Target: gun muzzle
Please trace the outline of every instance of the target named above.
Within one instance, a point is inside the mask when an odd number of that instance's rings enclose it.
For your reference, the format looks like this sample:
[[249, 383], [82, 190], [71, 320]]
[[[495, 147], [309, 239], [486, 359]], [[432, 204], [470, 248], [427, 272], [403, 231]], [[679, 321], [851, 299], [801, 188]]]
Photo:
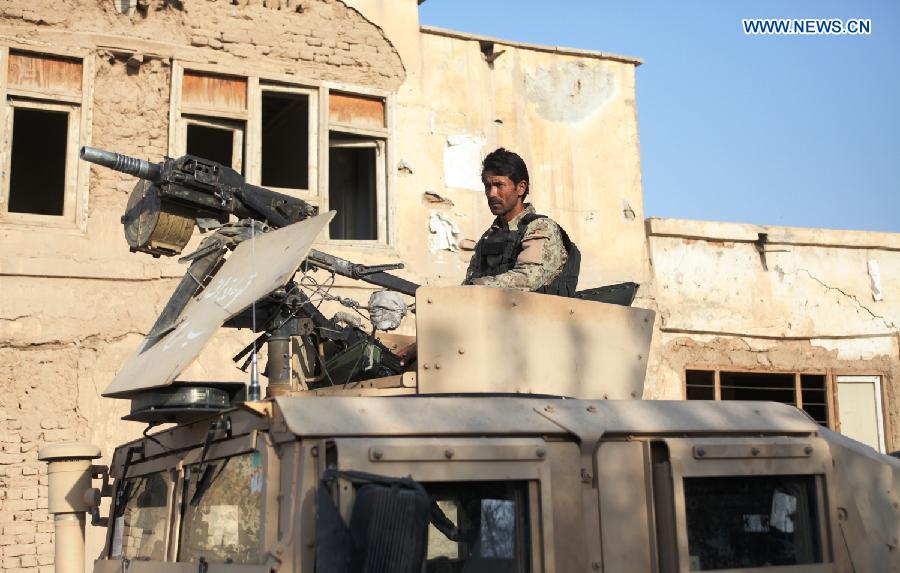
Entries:
[[159, 180], [161, 176], [161, 170], [160, 166], [141, 159], [91, 147], [83, 146], [80, 151], [80, 156], [83, 160], [110, 168], [117, 171], [155, 182]]

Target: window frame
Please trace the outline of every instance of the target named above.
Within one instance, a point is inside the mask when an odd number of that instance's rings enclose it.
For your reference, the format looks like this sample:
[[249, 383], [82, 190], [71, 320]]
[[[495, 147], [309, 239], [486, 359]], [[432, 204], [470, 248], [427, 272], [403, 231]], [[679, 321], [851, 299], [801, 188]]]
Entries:
[[[370, 138], [382, 144], [376, 144], [376, 240], [340, 240], [330, 238], [330, 230], [326, 229], [325, 245], [348, 248], [376, 248], [396, 244], [395, 227], [392, 223], [396, 209], [394, 170], [389, 167], [393, 164], [394, 116], [393, 99], [386, 92], [331, 82], [323, 85], [320, 91], [320, 120], [325, 127], [321, 131], [320, 143], [322, 163], [320, 181], [320, 195], [323, 199], [320, 211], [328, 211], [329, 180], [330, 134], [334, 132]], [[341, 122], [331, 122], [330, 117], [330, 98], [331, 92], [382, 99], [384, 103], [385, 119], [383, 128], [364, 128]]]
[[321, 205], [321, 194], [318, 182], [319, 178], [319, 100], [317, 89], [299, 84], [286, 84], [260, 77], [250, 78], [249, 87], [250, 128], [248, 135], [248, 147], [253, 155], [248, 161], [247, 180], [253, 184], [261, 186], [262, 166], [262, 99], [264, 92], [272, 92], [289, 94], [304, 95], [308, 96], [308, 158], [307, 189], [291, 188], [268, 186], [267, 189], [300, 198], [316, 206]]
[[[5, 42], [0, 48], [0, 124], [3, 128], [2, 140], [0, 140], [0, 226], [51, 228], [74, 231], [83, 234], [86, 230], [89, 182], [89, 165], [79, 159], [80, 146], [91, 144], [91, 109], [94, 67], [94, 58], [91, 53], [83, 50], [49, 48]], [[50, 215], [9, 212], [10, 180], [13, 116], [16, 108], [64, 112], [68, 114], [68, 122], [66, 152], [65, 183], [62, 215]], [[78, 61], [81, 66], [80, 92], [61, 90], [35, 90], [8, 86], [8, 71], [10, 51], [19, 52], [37, 57], [44, 56], [59, 57]]]
[[[337, 460], [337, 469], [361, 471], [379, 475], [405, 475], [427, 487], [429, 483], [447, 484], [497, 481], [504, 482], [524, 482], [526, 494], [530, 568], [532, 572], [542, 571], [545, 563], [555, 563], [551, 479], [552, 468], [550, 460], [530, 455], [547, 445], [542, 439], [528, 438], [370, 438], [322, 439], [318, 444], [319, 451], [335, 451], [337, 457], [318, 456], [317, 475], [322, 475], [328, 463]], [[336, 504], [346, 520], [350, 517], [355, 499], [355, 488], [346, 480], [338, 479]], [[454, 453], [449, 459], [444, 453], [449, 449]], [[382, 455], [374, 455], [375, 451], [381, 451]]]
[[[381, 158], [376, 157], [376, 180], [377, 238], [372, 240], [338, 240], [329, 238], [327, 228], [319, 244], [346, 249], [371, 249], [393, 251], [396, 244], [397, 229], [394, 223], [396, 210], [394, 159], [395, 124], [394, 97], [390, 92], [356, 85], [314, 80], [276, 71], [250, 69], [242, 66], [225, 66], [175, 59], [172, 63], [168, 151], [171, 156], [182, 156], [186, 143], [186, 131], [179, 127], [186, 116], [207, 121], [243, 121], [245, 128], [243, 142], [244, 172], [247, 183], [260, 186], [262, 151], [262, 94], [267, 91], [309, 95], [310, 120], [309, 125], [309, 186], [308, 190], [269, 187], [274, 191], [298, 197], [318, 207], [322, 213], [328, 210], [329, 135], [332, 131], [372, 138], [380, 142]], [[185, 71], [247, 79], [247, 105], [244, 111], [227, 110], [182, 105], [183, 78]], [[331, 122], [329, 116], [329, 96], [332, 91], [363, 97], [378, 98], [384, 102], [385, 120], [383, 128], [363, 128], [341, 122]]]
[[830, 544], [831, 532], [837, 530], [835, 500], [828, 493], [833, 483], [830, 449], [827, 442], [821, 438], [811, 436], [800, 438], [787, 438], [792, 442], [813, 445], [813, 452], [809, 458], [744, 458], [738, 467], [734, 458], [696, 457], [695, 448], [705, 446], [750, 446], [761, 441], [770, 441], [775, 438], [668, 438], [661, 440], [668, 447], [671, 473], [671, 499], [655, 500], [654, 511], [659, 511], [658, 503], [674, 503], [677, 572], [690, 573], [686, 506], [684, 482], [685, 478], [806, 476], [813, 477], [819, 546], [821, 553], [821, 562], [816, 564], [709, 570], [703, 573], [824, 573], [833, 571], [834, 551]]
[[827, 421], [826, 427], [832, 430], [839, 426], [839, 418], [836, 406], [836, 387], [834, 383], [834, 373], [829, 369], [809, 369], [787, 370], [779, 369], [727, 367], [703, 365], [688, 365], [683, 368], [682, 379], [682, 399], [687, 400], [687, 371], [698, 371], [713, 372], [713, 382], [714, 400], [721, 401], [721, 376], [722, 372], [729, 373], [771, 375], [792, 375], [794, 379], [794, 389], [795, 401], [791, 404], [802, 411], [803, 407], [801, 376], [806, 375], [825, 376], [825, 393]]
[[233, 134], [232, 155], [230, 167], [239, 173], [242, 171], [245, 150], [246, 128], [242, 129], [236, 120], [207, 116], [182, 114], [174, 127], [177, 134], [176, 156], [181, 156], [186, 153], [187, 143], [187, 129], [193, 125], [210, 128], [231, 131]]
[[[885, 373], [871, 370], [835, 370], [831, 372], [833, 383], [833, 400], [835, 412], [835, 431], [841, 433], [840, 402], [838, 395], [839, 378], [854, 377], [873, 377], [878, 378], [876, 385], [877, 421], [880, 425], [881, 434], [880, 438], [885, 454], [895, 450], [889, 408], [889, 398], [885, 381], [889, 379]], [[856, 383], [845, 379], [844, 383]]]

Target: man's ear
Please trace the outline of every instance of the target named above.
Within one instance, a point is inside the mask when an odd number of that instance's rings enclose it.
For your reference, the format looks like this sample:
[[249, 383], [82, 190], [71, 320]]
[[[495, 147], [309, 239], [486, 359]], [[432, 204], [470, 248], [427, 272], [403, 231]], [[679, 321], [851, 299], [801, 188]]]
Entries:
[[528, 183], [525, 180], [519, 181], [516, 186], [517, 198], [518, 196], [521, 200], [525, 194], [527, 190]]

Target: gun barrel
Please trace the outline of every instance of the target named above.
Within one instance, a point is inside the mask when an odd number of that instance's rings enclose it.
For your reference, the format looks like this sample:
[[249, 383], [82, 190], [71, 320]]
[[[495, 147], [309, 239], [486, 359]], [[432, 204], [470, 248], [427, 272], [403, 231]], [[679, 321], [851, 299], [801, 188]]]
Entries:
[[161, 175], [161, 169], [159, 165], [137, 158], [91, 147], [83, 146], [80, 151], [80, 155], [81, 159], [116, 170], [117, 171], [155, 182], [158, 181]]

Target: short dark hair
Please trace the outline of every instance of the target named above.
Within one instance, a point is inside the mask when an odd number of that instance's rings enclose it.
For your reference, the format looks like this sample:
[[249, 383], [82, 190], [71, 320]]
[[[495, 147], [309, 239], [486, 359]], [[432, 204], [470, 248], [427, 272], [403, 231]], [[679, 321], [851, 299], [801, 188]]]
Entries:
[[526, 181], [526, 189], [523, 199], [527, 196], [530, 189], [529, 177], [527, 167], [523, 159], [517, 154], [501, 147], [490, 153], [483, 159], [482, 178], [489, 172], [494, 175], [509, 177], [515, 185], [522, 181]]

